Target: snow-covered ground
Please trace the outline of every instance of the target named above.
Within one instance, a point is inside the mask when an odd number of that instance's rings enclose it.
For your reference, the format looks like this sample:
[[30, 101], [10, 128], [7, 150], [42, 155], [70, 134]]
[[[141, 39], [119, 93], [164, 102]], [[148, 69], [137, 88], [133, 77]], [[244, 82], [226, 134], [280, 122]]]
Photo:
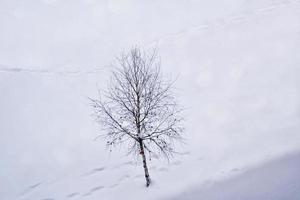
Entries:
[[248, 200], [259, 199], [282, 200], [286, 199], [291, 200], [298, 200], [300, 196], [300, 173], [299, 169], [300, 163], [300, 157], [299, 152], [296, 154], [288, 155], [258, 167], [256, 167], [231, 179], [226, 180], [216, 183], [207, 181], [207, 185], [195, 186], [179, 195], [174, 196], [168, 199], [177, 200], [194, 200], [198, 199], [213, 200], [231, 200], [235, 199]]
[[[30, 0], [26, 1], [0, 0], [0, 174], [0, 200], [38, 200], [83, 199], [87, 200], [142, 199], [184, 199], [183, 193], [198, 200], [200, 195], [213, 199], [213, 192], [225, 192], [229, 199], [237, 183], [245, 193], [254, 191], [245, 189], [244, 181], [253, 176], [266, 177], [259, 180], [259, 185], [274, 188], [278, 187], [269, 176], [284, 176], [286, 170], [289, 177], [299, 177], [294, 166], [299, 164], [299, 155], [282, 159], [287, 153], [300, 151], [300, 0], [271, 0], [187, 1], [89, 0]], [[111, 63], [116, 55], [136, 44], [146, 49], [155, 47], [159, 49], [164, 73], [177, 79], [176, 91], [181, 103], [186, 109], [186, 144], [177, 148], [182, 153], [169, 162], [156, 160], [151, 161], [150, 175], [155, 183], [148, 190], [144, 186], [143, 171], [139, 161], [124, 155], [122, 149], [116, 149], [110, 153], [105, 150], [105, 142], [93, 139], [99, 134], [99, 127], [93, 122], [87, 97], [97, 97], [97, 88], [105, 86], [111, 67]], [[297, 179], [291, 178], [286, 183], [299, 187]], [[254, 166], [264, 166], [265, 162], [266, 166], [250, 172]], [[279, 164], [287, 161], [289, 165]], [[277, 165], [283, 166], [281, 171]]]

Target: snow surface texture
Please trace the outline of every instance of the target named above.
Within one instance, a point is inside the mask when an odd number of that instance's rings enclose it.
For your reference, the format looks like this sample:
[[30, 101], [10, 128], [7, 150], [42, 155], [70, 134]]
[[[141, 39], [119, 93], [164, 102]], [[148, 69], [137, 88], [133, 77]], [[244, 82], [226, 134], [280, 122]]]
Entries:
[[231, 200], [235, 199], [248, 200], [259, 199], [282, 200], [286, 199], [291, 200], [298, 200], [300, 196], [300, 173], [299, 169], [300, 163], [300, 157], [299, 153], [294, 155], [290, 155], [271, 162], [257, 168], [248, 171], [234, 178], [217, 183], [206, 184], [205, 186], [191, 189], [178, 196], [175, 196], [169, 199], [176, 200], [182, 200], [180, 199], [189, 200], [201, 199], [210, 200]]
[[[286, 154], [300, 150], [300, 0], [274, 0], [186, 1], [163, 1], [111, 0], [107, 1], [85, 0], [30, 0], [26, 1], [0, 0], [0, 148], [0, 200], [49, 200], [72, 199], [96, 200], [131, 199], [171, 199], [180, 197], [185, 190], [188, 197], [199, 199], [201, 195], [213, 199], [213, 191], [225, 191], [232, 200], [230, 184], [235, 185], [251, 176], [251, 169], [258, 165], [273, 169], [271, 160], [283, 159]], [[181, 153], [168, 163], [154, 160], [150, 164], [150, 174], [153, 180], [151, 188], [145, 190], [142, 166], [139, 161], [125, 156], [121, 148], [110, 153], [105, 150], [105, 142], [93, 139], [99, 134], [99, 127], [91, 120], [87, 97], [97, 97], [97, 88], [105, 86], [114, 57], [137, 43], [144, 48], [159, 47], [164, 74], [177, 78], [177, 94], [186, 110], [186, 145], [178, 148]], [[253, 176], [266, 176], [266, 183], [259, 182], [268, 188], [270, 173], [264, 173], [263, 167], [255, 171]], [[281, 167], [292, 173], [297, 160]], [[285, 181], [299, 187], [299, 179], [290, 179]], [[275, 177], [282, 170], [274, 170]], [[299, 157], [290, 157], [286, 159], [299, 159]], [[235, 179], [230, 178], [245, 173]]]

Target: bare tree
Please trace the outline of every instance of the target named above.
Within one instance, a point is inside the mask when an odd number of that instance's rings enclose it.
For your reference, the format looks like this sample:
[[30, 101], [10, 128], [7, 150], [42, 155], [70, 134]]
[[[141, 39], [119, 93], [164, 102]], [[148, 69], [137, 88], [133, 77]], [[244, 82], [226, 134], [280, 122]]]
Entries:
[[141, 156], [146, 180], [146, 187], [150, 185], [151, 181], [147, 164], [146, 156], [154, 156], [156, 157], [163, 156], [168, 159], [175, 153], [174, 149], [174, 140], [180, 140], [183, 129], [181, 125], [182, 118], [171, 88], [172, 84], [163, 80], [160, 70], [160, 63], [156, 51], [150, 52], [143, 52], [138, 48], [134, 48], [129, 52], [117, 58], [117, 63], [118, 67], [113, 71], [111, 81], [107, 90], [103, 92], [99, 99], [91, 99], [97, 122], [101, 124], [106, 133], [102, 135], [106, 140], [109, 147], [122, 144], [129, 144], [128, 148], [129, 152]]

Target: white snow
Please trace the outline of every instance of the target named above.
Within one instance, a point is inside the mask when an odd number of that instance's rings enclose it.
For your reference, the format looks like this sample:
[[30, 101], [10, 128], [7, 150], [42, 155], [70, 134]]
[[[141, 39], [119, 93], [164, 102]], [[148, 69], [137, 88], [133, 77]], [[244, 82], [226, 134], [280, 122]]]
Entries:
[[[107, 200], [120, 199], [166, 199], [178, 197], [184, 192], [194, 198], [203, 193], [213, 200], [212, 192], [225, 190], [222, 185], [237, 184], [232, 177], [241, 174], [242, 180], [247, 179], [247, 171], [258, 165], [262, 166], [272, 160], [281, 160], [287, 153], [300, 151], [300, 0], [273, 0], [187, 1], [183, 1], [91, 0], [30, 0], [26, 1], [2, 0], [0, 4], [0, 133], [0, 200], [18, 200], [103, 199]], [[150, 174], [154, 183], [148, 190], [144, 186], [143, 171], [139, 161], [125, 155], [121, 148], [110, 153], [106, 150], [104, 141], [94, 139], [99, 133], [99, 127], [93, 122], [87, 97], [97, 97], [97, 88], [105, 87], [114, 57], [136, 44], [146, 49], [154, 47], [159, 48], [164, 74], [177, 78], [176, 91], [181, 103], [186, 109], [186, 145], [177, 146], [181, 153], [170, 162], [155, 160], [150, 161]], [[267, 178], [281, 172], [275, 170], [271, 175], [260, 172], [254, 173]], [[294, 173], [292, 164], [282, 168]], [[287, 179], [293, 184], [296, 179]], [[267, 182], [263, 185], [269, 186], [271, 182]], [[272, 169], [271, 161], [267, 166]], [[213, 189], [202, 189], [208, 186]]]
[[299, 180], [300, 176], [299, 169], [300, 159], [299, 154], [287, 155], [284, 157], [254, 168], [231, 178], [232, 179], [226, 179], [219, 182], [211, 182], [205, 185], [199, 186], [195, 186], [187, 191], [183, 192], [182, 194], [171, 197], [172, 200], [180, 199], [191, 200], [195, 199], [216, 200], [224, 200], [241, 199], [246, 200], [261, 199], [284, 200], [282, 199], [298, 200], [300, 196], [300, 184]]

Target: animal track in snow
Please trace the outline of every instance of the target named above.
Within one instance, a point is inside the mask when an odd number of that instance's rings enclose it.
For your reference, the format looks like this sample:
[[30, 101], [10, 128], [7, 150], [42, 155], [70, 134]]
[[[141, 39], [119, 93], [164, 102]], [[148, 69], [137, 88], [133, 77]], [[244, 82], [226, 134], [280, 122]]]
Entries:
[[257, 12], [266, 13], [270, 12], [276, 9], [278, 7], [274, 6], [269, 6], [271, 7], [268, 7], [257, 10]]
[[68, 195], [67, 194], [66, 198], [73, 198], [81, 194], [77, 193], [72, 193]]
[[136, 164], [132, 161], [127, 161], [129, 162], [124, 162], [113, 167], [113, 169], [117, 169], [121, 168], [125, 166], [133, 166]]
[[92, 188], [89, 192], [83, 195], [84, 197], [89, 196], [93, 195], [92, 194], [101, 190], [105, 187], [103, 186], [100, 186]]
[[39, 182], [35, 184], [28, 187], [25, 191], [20, 194], [21, 196], [26, 194], [30, 192], [31, 192], [31, 191], [36, 189], [42, 185], [42, 182]]
[[205, 25], [200, 25], [193, 28], [192, 29], [197, 31], [201, 31], [209, 29], [209, 25], [207, 24]]
[[111, 189], [116, 187], [120, 184], [114, 184], [108, 187], [111, 188]]
[[241, 172], [246, 170], [244, 169], [246, 168], [234, 168], [230, 170], [230, 172], [235, 173]]
[[229, 22], [232, 23], [239, 23], [244, 21], [248, 18], [246, 16], [242, 15], [238, 16], [235, 16], [228, 19]]
[[40, 183], [37, 183], [31, 186], [29, 186], [29, 189], [34, 189], [38, 187], [42, 184], [42, 182], [38, 182]]
[[163, 36], [164, 37], [157, 38], [145, 44], [144, 46], [152, 46], [156, 44], [157, 44], [181, 37], [195, 31], [196, 32], [201, 33], [199, 32], [210, 30], [210, 29], [214, 31], [219, 28], [222, 27], [247, 21], [249, 19], [257, 15], [262, 14], [267, 14], [277, 9], [280, 9], [280, 7], [290, 5], [294, 3], [300, 3], [300, 0], [283, 0], [275, 4], [270, 5], [266, 7], [255, 9], [251, 11], [243, 12], [239, 14], [228, 16], [224, 16], [221, 18], [216, 19], [205, 23], [190, 27], [180, 31]]
[[105, 167], [101, 167], [99, 168], [95, 168], [89, 172], [83, 175], [84, 176], [90, 176], [96, 174], [105, 170], [107, 169]]
[[104, 71], [104, 67], [91, 69], [92, 70], [57, 70], [39, 69], [23, 67], [15, 67], [0, 65], [0, 72], [15, 73], [31, 73], [44, 74], [48, 74], [65, 75], [69, 75], [88, 74], [101, 73]]
[[96, 168], [92, 171], [99, 172], [105, 170], [105, 167], [100, 167], [102, 168]]

